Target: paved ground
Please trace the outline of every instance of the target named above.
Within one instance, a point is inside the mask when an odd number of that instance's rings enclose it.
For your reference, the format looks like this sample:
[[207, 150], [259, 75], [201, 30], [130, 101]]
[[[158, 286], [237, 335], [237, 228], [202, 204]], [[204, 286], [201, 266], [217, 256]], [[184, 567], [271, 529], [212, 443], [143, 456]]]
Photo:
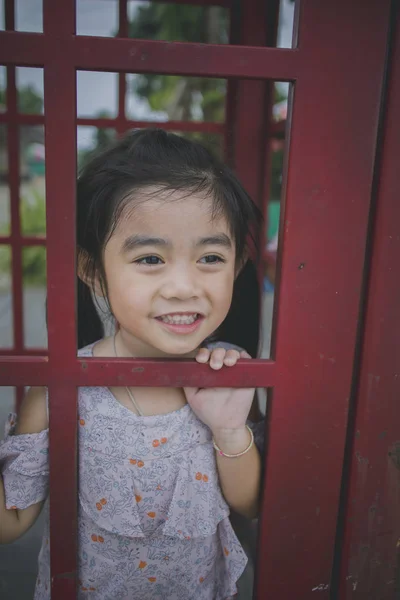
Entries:
[[[43, 524], [40, 517], [33, 528], [21, 539], [10, 545], [0, 547], [0, 600], [32, 600], [33, 592], [36, 577], [37, 561]], [[26, 296], [25, 322], [26, 326], [26, 340], [33, 346], [43, 346], [46, 342], [44, 311], [45, 294], [43, 290], [30, 290]], [[9, 296], [0, 294], [0, 343], [5, 346], [4, 341], [10, 333], [11, 315], [10, 311], [11, 301]], [[273, 302], [273, 296], [269, 293], [264, 299], [263, 322], [264, 348], [263, 357], [269, 357], [270, 336]], [[249, 530], [248, 524], [238, 519], [235, 528], [249, 556], [255, 556], [256, 530]], [[6, 415], [13, 407], [13, 388], [0, 387], [0, 440], [3, 432]], [[238, 600], [250, 600], [252, 596], [253, 570], [253, 565], [251, 560], [239, 584], [240, 590]]]

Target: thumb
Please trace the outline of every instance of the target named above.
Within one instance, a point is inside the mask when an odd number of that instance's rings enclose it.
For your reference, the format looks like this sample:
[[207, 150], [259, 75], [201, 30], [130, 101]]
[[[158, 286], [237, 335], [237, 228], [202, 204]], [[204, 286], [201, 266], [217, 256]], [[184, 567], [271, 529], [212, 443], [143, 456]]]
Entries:
[[185, 387], [183, 388], [187, 401], [189, 402], [190, 399], [194, 398], [194, 397], [197, 393], [199, 390], [199, 388], [193, 387]]

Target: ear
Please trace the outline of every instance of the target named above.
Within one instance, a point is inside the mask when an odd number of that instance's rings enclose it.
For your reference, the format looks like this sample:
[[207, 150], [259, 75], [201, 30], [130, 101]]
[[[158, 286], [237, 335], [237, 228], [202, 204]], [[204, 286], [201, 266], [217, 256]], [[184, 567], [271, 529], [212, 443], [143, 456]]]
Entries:
[[104, 293], [97, 270], [95, 276], [93, 277], [90, 272], [89, 265], [90, 260], [88, 255], [86, 251], [80, 248], [78, 249], [77, 266], [77, 274], [79, 278], [84, 283], [88, 286], [95, 295], [99, 297], [104, 297]]

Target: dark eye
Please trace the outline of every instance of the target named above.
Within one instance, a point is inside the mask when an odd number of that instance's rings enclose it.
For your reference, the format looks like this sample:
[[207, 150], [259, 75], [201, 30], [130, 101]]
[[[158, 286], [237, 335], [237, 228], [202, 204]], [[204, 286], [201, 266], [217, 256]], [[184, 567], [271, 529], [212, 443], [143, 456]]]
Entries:
[[206, 256], [201, 259], [200, 260], [201, 263], [206, 264], [216, 264], [226, 262], [220, 256], [211, 254]]
[[163, 264], [163, 263], [162, 259], [157, 256], [153, 255], [149, 255], [141, 258], [135, 261], [135, 263], [143, 265], [148, 265], [152, 266], [156, 265]]

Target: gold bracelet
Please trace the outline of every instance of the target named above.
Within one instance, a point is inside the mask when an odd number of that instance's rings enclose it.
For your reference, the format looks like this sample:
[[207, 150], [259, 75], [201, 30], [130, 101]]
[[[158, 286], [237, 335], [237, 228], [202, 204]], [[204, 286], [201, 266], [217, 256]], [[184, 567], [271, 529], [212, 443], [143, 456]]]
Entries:
[[218, 454], [227, 458], [236, 458], [242, 456], [248, 452], [252, 447], [254, 443], [254, 435], [252, 429], [247, 425], [246, 425], [251, 437], [250, 442], [246, 449], [243, 451], [239, 453], [235, 454], [227, 454], [222, 451], [216, 443], [214, 437], [212, 441], [214, 449], [218, 452]]

